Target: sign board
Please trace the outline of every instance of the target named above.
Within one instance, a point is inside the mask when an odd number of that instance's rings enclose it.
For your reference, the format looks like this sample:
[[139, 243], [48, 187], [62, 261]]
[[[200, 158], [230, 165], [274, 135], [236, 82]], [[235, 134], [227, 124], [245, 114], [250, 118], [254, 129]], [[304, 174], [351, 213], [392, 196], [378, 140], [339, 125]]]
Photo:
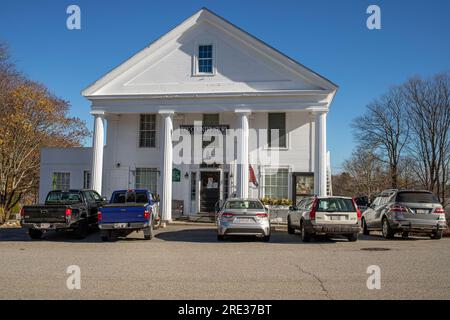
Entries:
[[175, 182], [180, 182], [181, 178], [181, 171], [179, 169], [175, 168], [173, 168], [172, 173], [172, 181]]

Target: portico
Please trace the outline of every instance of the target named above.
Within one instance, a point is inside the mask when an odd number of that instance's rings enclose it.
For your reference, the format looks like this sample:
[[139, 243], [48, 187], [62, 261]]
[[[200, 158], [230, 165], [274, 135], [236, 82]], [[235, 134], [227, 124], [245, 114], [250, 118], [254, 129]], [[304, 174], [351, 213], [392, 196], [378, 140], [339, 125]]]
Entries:
[[[183, 214], [194, 214], [210, 208], [212, 202], [232, 196], [296, 200], [300, 197], [313, 193], [322, 196], [327, 194], [327, 167], [326, 116], [338, 86], [328, 80], [270, 47], [206, 9], [202, 9], [174, 29], [84, 90], [83, 95], [91, 101], [91, 113], [94, 119], [91, 183], [92, 188], [107, 196], [116, 189], [145, 187], [160, 195], [163, 220], [171, 221], [174, 200], [183, 203]], [[200, 141], [200, 149], [195, 148], [195, 126], [218, 132], [213, 140]], [[223, 161], [208, 163], [205, 159], [210, 156], [209, 149], [224, 152]], [[188, 141], [194, 141], [191, 148], [179, 148]], [[180, 138], [180, 132], [190, 131], [191, 136]], [[192, 159], [187, 162], [177, 160], [181, 157]], [[199, 136], [208, 136], [204, 129]], [[230, 134], [233, 140], [227, 140]]]

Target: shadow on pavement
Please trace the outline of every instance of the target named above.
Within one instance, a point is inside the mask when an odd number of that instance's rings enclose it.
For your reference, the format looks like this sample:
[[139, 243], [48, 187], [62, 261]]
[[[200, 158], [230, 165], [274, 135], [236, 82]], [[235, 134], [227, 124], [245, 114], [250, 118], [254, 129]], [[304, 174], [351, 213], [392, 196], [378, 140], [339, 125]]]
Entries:
[[36, 240], [31, 239], [28, 235], [28, 229], [24, 228], [0, 228], [0, 242], [7, 241], [13, 242], [21, 241], [28, 242], [51, 241], [55, 242], [92, 243], [96, 243], [101, 242], [99, 230], [90, 230], [87, 237], [84, 239], [79, 239], [71, 232], [57, 231], [59, 232], [51, 231], [44, 234], [42, 239]]
[[[238, 236], [228, 237], [223, 241], [217, 241], [217, 233], [215, 228], [203, 228], [201, 229], [185, 229], [173, 231], [164, 231], [160, 232], [155, 235], [156, 238], [165, 241], [183, 242], [204, 243], [227, 243], [250, 242], [258, 242], [265, 243], [260, 238], [253, 236]], [[345, 239], [330, 239], [323, 237], [318, 238], [316, 241], [312, 241], [308, 243], [303, 243], [298, 234], [295, 235], [291, 235], [286, 232], [272, 231], [271, 238], [268, 244], [272, 243], [283, 244], [281, 243], [292, 244], [300, 244], [311, 245], [325, 243], [333, 243], [341, 241], [348, 241]]]

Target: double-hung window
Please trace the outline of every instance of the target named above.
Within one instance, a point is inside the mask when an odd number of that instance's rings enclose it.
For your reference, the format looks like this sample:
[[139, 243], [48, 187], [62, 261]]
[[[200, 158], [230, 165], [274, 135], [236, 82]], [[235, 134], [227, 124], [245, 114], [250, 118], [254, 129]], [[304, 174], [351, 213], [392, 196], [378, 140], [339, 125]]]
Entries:
[[91, 174], [89, 170], [87, 170], [83, 172], [83, 187], [84, 189], [88, 189], [90, 188]]
[[213, 45], [199, 45], [198, 48], [198, 55], [197, 62], [198, 74], [213, 74]]
[[265, 196], [274, 199], [279, 199], [288, 198], [288, 182], [289, 170], [286, 168], [266, 168], [264, 171], [264, 192]]
[[147, 148], [151, 147], [151, 148], [155, 147], [156, 143], [156, 115], [152, 114], [140, 114], [139, 141], [139, 148]]
[[287, 148], [286, 129], [286, 113], [268, 113], [268, 146], [271, 148]]
[[138, 189], [148, 189], [150, 193], [156, 193], [157, 191], [157, 169], [155, 168], [136, 168], [135, 175], [135, 188]]
[[55, 190], [69, 190], [70, 188], [70, 173], [64, 172], [54, 172], [53, 174], [52, 185], [52, 189]]

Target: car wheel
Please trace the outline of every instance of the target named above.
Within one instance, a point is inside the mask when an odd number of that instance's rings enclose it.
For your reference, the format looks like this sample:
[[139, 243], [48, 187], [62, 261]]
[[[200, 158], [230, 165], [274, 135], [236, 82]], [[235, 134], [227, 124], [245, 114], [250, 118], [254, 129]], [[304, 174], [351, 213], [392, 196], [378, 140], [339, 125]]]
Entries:
[[363, 234], [366, 235], [370, 235], [370, 231], [368, 230], [367, 225], [365, 219], [362, 219], [362, 226]]
[[33, 229], [30, 228], [28, 231], [28, 233], [31, 239], [38, 240], [38, 239], [42, 239], [43, 232], [41, 230]]
[[311, 239], [311, 234], [307, 232], [303, 222], [301, 224], [301, 238], [303, 242], [309, 242]]
[[430, 237], [432, 238], [430, 239], [434, 239], [437, 240], [442, 238], [443, 234], [443, 230], [438, 230], [440, 231], [436, 231], [432, 233]]
[[219, 235], [218, 233], [217, 238], [217, 240], [220, 241], [224, 241], [224, 236], [223, 235]]
[[288, 234], [295, 234], [295, 230], [292, 226], [291, 219], [288, 215], [288, 221], [287, 228]]
[[347, 237], [350, 242], [356, 242], [358, 239], [358, 233], [354, 233], [347, 236]]
[[390, 239], [394, 238], [394, 232], [390, 226], [387, 218], [385, 216], [382, 221], [382, 233], [384, 238], [386, 239]]
[[270, 240], [270, 235], [266, 235], [268, 236], [263, 236], [262, 239], [264, 242], [269, 242]]
[[144, 239], [146, 240], [150, 240], [152, 239], [154, 235], [153, 228], [153, 221], [148, 227], [143, 230], [144, 235]]
[[75, 234], [76, 238], [81, 239], [82, 239], [86, 238], [88, 231], [88, 227], [89, 229], [88, 223], [85, 221], [81, 221], [83, 222], [80, 222], [76, 230], [75, 229]]

